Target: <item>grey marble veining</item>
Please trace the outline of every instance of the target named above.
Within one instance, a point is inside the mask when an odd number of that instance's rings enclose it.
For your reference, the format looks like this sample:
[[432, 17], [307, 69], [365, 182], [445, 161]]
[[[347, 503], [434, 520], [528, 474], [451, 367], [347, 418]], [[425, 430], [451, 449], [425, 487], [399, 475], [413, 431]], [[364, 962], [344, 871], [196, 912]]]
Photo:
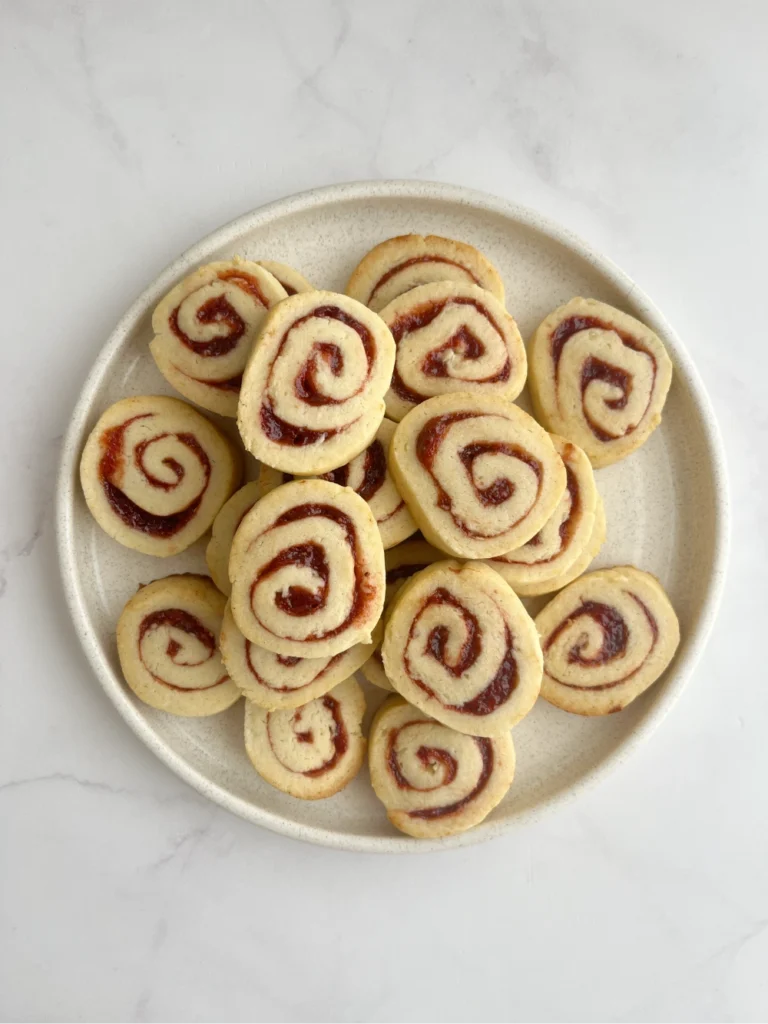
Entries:
[[[0, 1011], [1, 1019], [124, 1020], [763, 1020], [768, 1014], [768, 828], [765, 812], [767, 690], [759, 643], [764, 627], [767, 409], [762, 378], [768, 367], [762, 312], [765, 260], [768, 75], [763, 54], [768, 15], [764, 4], [560, 2], [277, 2], [57, 4], [20, 0], [4, 5], [0, 36], [3, 335], [0, 536], [0, 813], [2, 820]], [[484, 846], [421, 858], [366, 857], [301, 845], [255, 828], [206, 802], [163, 767], [125, 727], [90, 674], [62, 603], [53, 534], [52, 499], [61, 436], [89, 366], [111, 328], [138, 292], [183, 248], [236, 214], [287, 193], [333, 181], [386, 176], [435, 178], [480, 188], [529, 205], [574, 229], [628, 270], [664, 310], [692, 353], [713, 399], [728, 450], [734, 513], [733, 552], [724, 607], [699, 671], [664, 726], [613, 778], [538, 824]]]

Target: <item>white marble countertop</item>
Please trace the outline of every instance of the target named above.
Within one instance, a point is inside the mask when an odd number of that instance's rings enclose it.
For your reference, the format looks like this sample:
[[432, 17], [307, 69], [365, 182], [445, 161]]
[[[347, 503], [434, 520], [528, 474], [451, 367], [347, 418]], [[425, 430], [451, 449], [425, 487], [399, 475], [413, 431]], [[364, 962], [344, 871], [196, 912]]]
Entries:
[[[765, 631], [766, 411], [767, 338], [762, 308], [765, 272], [768, 72], [764, 61], [768, 11], [764, 2], [529, 0], [520, 3], [416, 2], [130, 2], [60, 4], [10, 0], [2, 5], [0, 52], [2, 339], [2, 616], [0, 1014], [3, 1020], [164, 1021], [765, 1020], [768, 1015], [767, 676], [755, 639]], [[137, 293], [181, 250], [231, 217], [279, 196], [324, 183], [370, 177], [417, 177], [462, 183], [520, 201], [562, 221], [615, 259], [654, 297], [689, 346], [713, 399], [729, 453], [734, 517], [733, 553], [724, 606], [700, 669], [663, 728], [614, 776], [541, 822], [483, 846], [426, 857], [372, 857], [309, 847], [260, 830], [205, 801], [160, 764], [125, 726], [94, 680], [72, 632], [60, 590], [52, 525], [52, 494], [61, 436], [88, 368], [112, 326]]]

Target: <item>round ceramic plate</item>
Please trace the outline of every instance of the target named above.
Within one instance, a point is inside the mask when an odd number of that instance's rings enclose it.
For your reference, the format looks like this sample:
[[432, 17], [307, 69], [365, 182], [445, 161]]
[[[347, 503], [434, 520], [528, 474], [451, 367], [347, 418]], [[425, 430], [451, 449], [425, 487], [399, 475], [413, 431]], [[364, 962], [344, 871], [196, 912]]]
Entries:
[[[486, 839], [530, 819], [617, 765], [667, 712], [694, 668], [713, 621], [724, 575], [727, 531], [727, 492], [720, 444], [710, 405], [689, 356], [657, 309], [619, 269], [572, 235], [522, 207], [463, 188], [424, 182], [366, 182], [324, 188], [281, 200], [242, 217], [201, 241], [172, 264], [133, 304], [99, 354], [75, 410], [64, 446], [58, 496], [58, 530], [64, 587], [75, 626], [98, 679], [128, 724], [167, 765], [210, 799], [256, 823], [297, 838], [349, 849], [397, 852], [460, 845]], [[272, 788], [254, 772], [243, 749], [243, 702], [223, 714], [200, 720], [176, 718], [138, 703], [122, 681], [116, 650], [115, 627], [121, 608], [141, 583], [176, 572], [205, 572], [204, 540], [173, 559], [155, 559], [123, 548], [101, 531], [88, 512], [78, 482], [78, 463], [85, 439], [102, 411], [124, 395], [173, 393], [157, 370], [149, 352], [151, 312], [161, 296], [197, 265], [238, 254], [249, 259], [273, 258], [295, 266], [320, 288], [343, 290], [350, 272], [365, 252], [385, 238], [410, 232], [435, 233], [473, 243], [495, 263], [504, 278], [508, 307], [526, 338], [548, 312], [575, 295], [591, 296], [618, 306], [651, 326], [665, 340], [676, 369], [662, 424], [645, 446], [625, 460], [596, 473], [607, 514], [608, 538], [593, 567], [630, 563], [659, 576], [680, 617], [682, 643], [665, 677], [621, 714], [592, 719], [567, 714], [541, 701], [514, 731], [518, 771], [510, 793], [482, 825], [463, 835], [430, 843], [406, 838], [394, 830], [372, 791], [366, 768], [343, 792], [322, 802], [300, 802]], [[365, 684], [371, 712], [386, 695]]]

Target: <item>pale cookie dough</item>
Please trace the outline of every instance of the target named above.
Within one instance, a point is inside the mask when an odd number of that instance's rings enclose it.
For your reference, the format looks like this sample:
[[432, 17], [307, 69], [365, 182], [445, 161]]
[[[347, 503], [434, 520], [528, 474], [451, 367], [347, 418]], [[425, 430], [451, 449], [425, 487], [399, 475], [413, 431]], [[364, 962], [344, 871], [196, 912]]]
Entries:
[[488, 291], [503, 304], [504, 298], [504, 287], [497, 270], [486, 257], [471, 245], [435, 235], [410, 234], [389, 239], [379, 244], [364, 257], [353, 272], [347, 286], [348, 294], [378, 312], [399, 295], [415, 287], [436, 282], [445, 281], [476, 285]]
[[222, 507], [213, 522], [211, 538], [207, 546], [205, 555], [208, 568], [215, 584], [224, 595], [228, 596], [231, 591], [228, 570], [232, 539], [237, 528], [245, 515], [262, 495], [262, 489], [259, 482], [255, 481], [246, 484], [233, 494]]
[[366, 448], [373, 439], [385, 413], [384, 399], [394, 367], [395, 346], [389, 329], [375, 313], [347, 296], [325, 291], [297, 293], [276, 306], [267, 317], [245, 371], [238, 410], [238, 426], [245, 448], [261, 461], [277, 469], [297, 475], [322, 474], [347, 463]]
[[397, 427], [390, 451], [390, 467], [397, 485], [427, 541], [455, 556], [475, 559], [496, 557], [525, 543], [539, 531], [554, 512], [566, 488], [566, 469], [549, 435], [525, 411], [502, 399], [465, 393], [458, 393], [432, 398], [415, 407]]
[[553, 598], [535, 619], [545, 657], [541, 694], [546, 700], [564, 710], [583, 715], [601, 715], [621, 710], [658, 680], [672, 659], [680, 639], [678, 619], [657, 578], [630, 565], [592, 572], [577, 579]]
[[417, 573], [404, 585], [394, 600], [386, 622], [382, 653], [385, 672], [395, 689], [412, 704], [449, 727], [474, 736], [500, 736], [529, 713], [538, 696], [542, 677], [542, 653], [534, 623], [518, 598], [498, 574], [481, 563], [441, 561]]
[[293, 474], [274, 469], [263, 463], [260, 467], [258, 480], [262, 490], [262, 494], [266, 494], [285, 483], [291, 482], [297, 478]]
[[566, 575], [585, 550], [596, 541], [595, 523], [599, 498], [591, 464], [586, 454], [573, 443], [552, 434], [553, 443], [565, 466], [567, 479], [566, 488], [555, 511], [540, 530], [524, 545], [488, 561], [488, 565], [498, 571], [517, 594], [525, 596], [544, 594], [557, 589], [559, 579]]
[[493, 395], [511, 401], [517, 397], [525, 384], [527, 369], [526, 351], [516, 323], [501, 303], [490, 293], [475, 285], [444, 281], [415, 288], [399, 296], [381, 310], [380, 315], [391, 331], [397, 348], [395, 367], [391, 385], [386, 397], [387, 415], [398, 422], [415, 406], [429, 397], [459, 391]]
[[492, 738], [465, 735], [433, 720], [399, 697], [392, 697], [383, 704], [375, 716], [370, 732], [369, 761], [372, 788], [387, 810], [388, 818], [396, 828], [415, 838], [438, 838], [460, 833], [481, 823], [507, 793], [513, 781], [515, 766], [515, 753], [511, 735], [507, 732]]
[[330, 657], [360, 643], [371, 644], [373, 631], [382, 613], [385, 588], [384, 550], [376, 523], [368, 504], [352, 490], [327, 481], [312, 479], [287, 483], [261, 498], [242, 521], [233, 538], [229, 567], [232, 613], [240, 631], [254, 643], [277, 654], [310, 658]]
[[299, 799], [314, 800], [329, 797], [343, 789], [356, 775], [363, 762], [366, 744], [362, 731], [362, 721], [365, 711], [365, 699], [359, 684], [353, 679], [348, 679], [331, 691], [298, 708], [270, 711], [246, 700], [245, 727], [246, 751], [256, 771], [271, 785]]
[[242, 456], [229, 439], [195, 409], [178, 399], [161, 396], [145, 396], [122, 399], [110, 407], [100, 418], [86, 442], [80, 465], [80, 477], [88, 509], [105, 532], [123, 545], [146, 554], [167, 557], [185, 550], [208, 530], [219, 510], [238, 485], [242, 474]]
[[[324, 694], [349, 677], [370, 657], [376, 644], [357, 644], [348, 650], [329, 657], [308, 659], [276, 654], [259, 647], [244, 637], [237, 627], [228, 604], [219, 637], [222, 659], [232, 680], [247, 699], [270, 710], [297, 707]], [[383, 631], [378, 626], [375, 633], [379, 634]]]
[[672, 363], [659, 337], [641, 322], [611, 306], [593, 299], [574, 298], [545, 318], [534, 334], [529, 347], [529, 385], [536, 415], [549, 430], [572, 441], [585, 450], [595, 467], [606, 466], [625, 457], [642, 445], [659, 424], [672, 377]]
[[126, 604], [117, 624], [117, 646], [121, 667], [126, 681], [137, 697], [154, 708], [180, 716], [197, 717], [215, 714], [228, 708], [240, 698], [240, 692], [230, 679], [221, 658], [217, 643], [226, 601], [208, 577], [186, 574], [166, 577], [142, 587]]
[[232, 260], [212, 263], [199, 268], [185, 278], [162, 299], [154, 311], [152, 325], [155, 336], [149, 348], [160, 371], [169, 383], [187, 399], [206, 409], [225, 416], [236, 416], [243, 371], [267, 312], [288, 295], [277, 279], [261, 265], [237, 257]]
[[292, 267], [277, 261], [269, 260], [258, 260], [258, 264], [275, 277], [289, 296], [299, 293], [315, 290], [313, 285], [299, 272]]

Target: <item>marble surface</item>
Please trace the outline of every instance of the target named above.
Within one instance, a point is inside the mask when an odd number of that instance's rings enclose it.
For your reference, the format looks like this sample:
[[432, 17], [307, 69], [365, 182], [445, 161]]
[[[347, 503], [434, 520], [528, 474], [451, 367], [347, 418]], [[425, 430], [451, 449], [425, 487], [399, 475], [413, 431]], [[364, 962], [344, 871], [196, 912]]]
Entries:
[[[4, 1020], [120, 1021], [765, 1020], [768, 1015], [768, 820], [766, 813], [768, 687], [757, 640], [764, 628], [767, 408], [761, 378], [768, 360], [761, 315], [765, 268], [768, 72], [764, 57], [768, 10], [763, 2], [487, 2], [153, 2], [71, 3], [5, 1], [0, 12], [0, 210], [3, 299], [0, 570], [2, 669], [0, 728], [0, 1017]], [[731, 568], [722, 613], [697, 675], [662, 728], [615, 776], [537, 824], [480, 847], [420, 858], [347, 855], [299, 844], [253, 827], [206, 802], [156, 761], [121, 721], [87, 669], [62, 602], [52, 526], [52, 495], [61, 436], [89, 365], [110, 329], [136, 294], [181, 250], [232, 216], [281, 195], [328, 182], [373, 177], [415, 177], [457, 182], [524, 202], [573, 228], [629, 271], [664, 310], [693, 353], [718, 412], [730, 460], [734, 524]]]

